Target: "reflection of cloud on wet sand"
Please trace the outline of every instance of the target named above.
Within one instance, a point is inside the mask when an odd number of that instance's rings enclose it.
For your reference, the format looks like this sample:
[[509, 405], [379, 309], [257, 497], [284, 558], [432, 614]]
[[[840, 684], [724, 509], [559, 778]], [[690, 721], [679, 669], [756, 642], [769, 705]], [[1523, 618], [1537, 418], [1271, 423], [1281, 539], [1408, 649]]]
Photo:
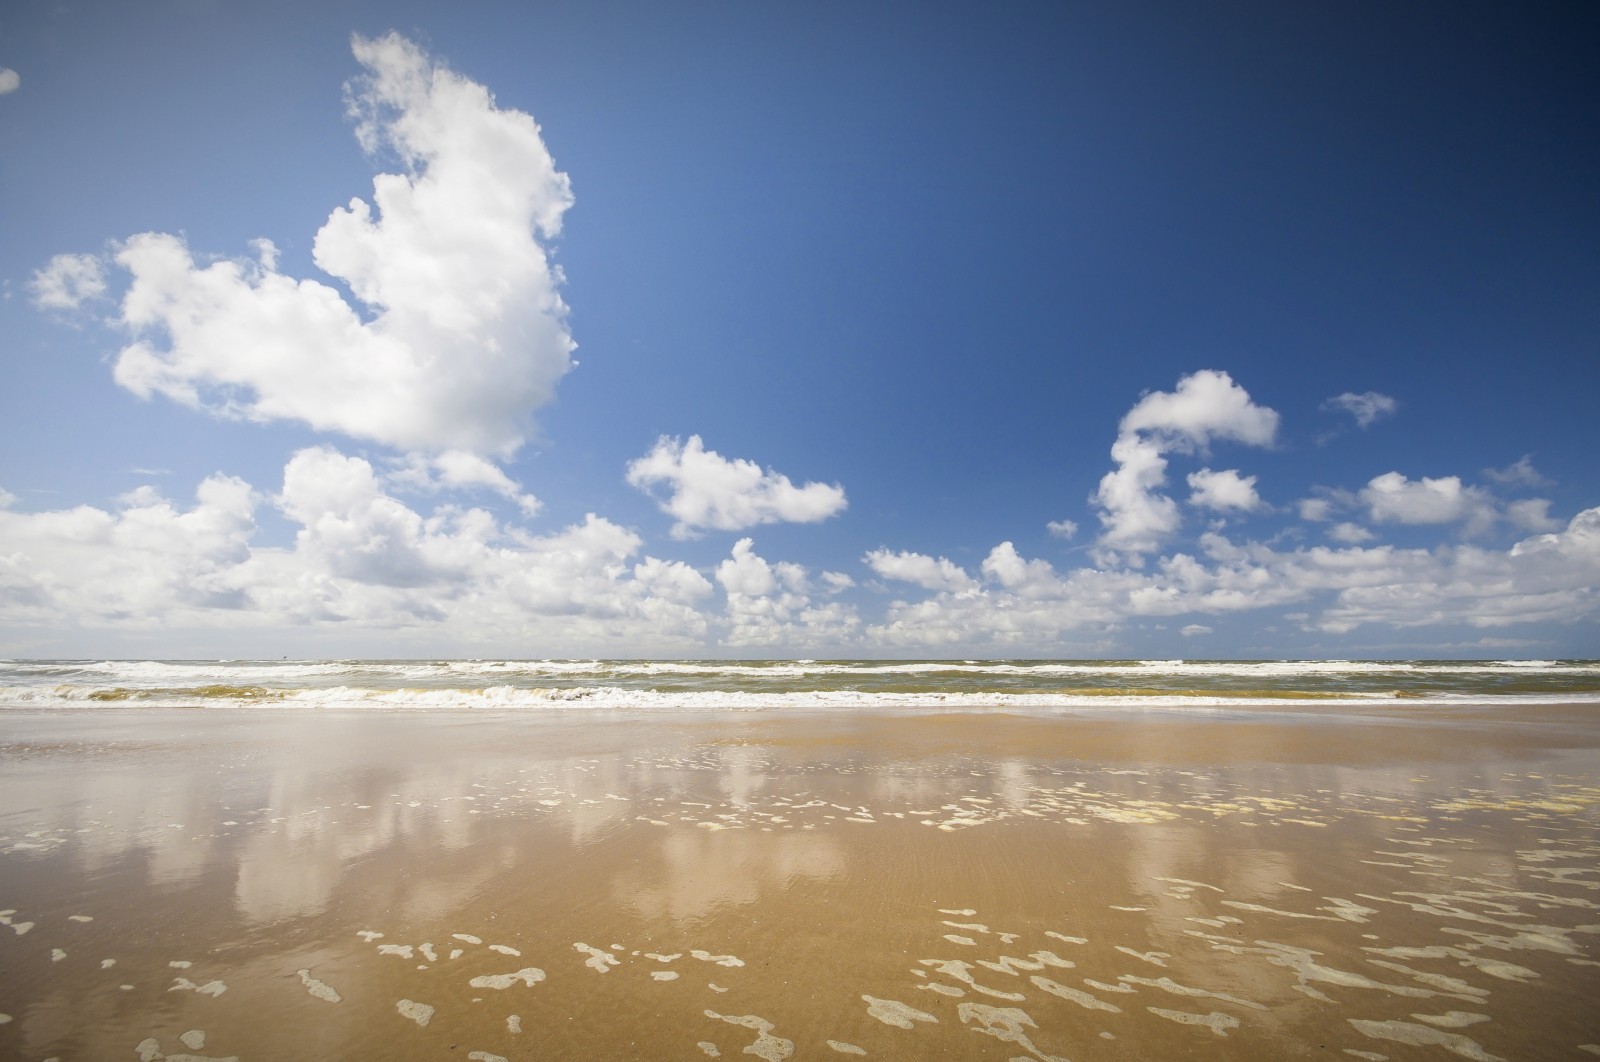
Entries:
[[848, 870], [844, 847], [826, 835], [813, 833], [747, 834], [740, 831], [708, 832], [690, 829], [674, 829], [659, 841], [655, 858], [619, 876], [612, 890], [620, 902], [637, 908], [645, 917], [678, 920], [701, 918], [728, 907], [753, 904], [761, 898], [762, 889], [782, 889], [800, 881], [820, 882], [842, 880]]

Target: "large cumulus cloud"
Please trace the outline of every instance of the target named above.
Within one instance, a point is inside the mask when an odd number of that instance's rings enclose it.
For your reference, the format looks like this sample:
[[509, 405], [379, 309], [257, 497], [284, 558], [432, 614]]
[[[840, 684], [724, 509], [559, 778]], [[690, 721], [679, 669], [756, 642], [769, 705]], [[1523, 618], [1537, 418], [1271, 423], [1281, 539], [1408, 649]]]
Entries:
[[[370, 203], [360, 198], [334, 210], [314, 238], [315, 263], [354, 296], [318, 279], [280, 273], [271, 241], [258, 241], [252, 259], [214, 259], [196, 254], [179, 235], [146, 232], [123, 241], [113, 257], [131, 279], [120, 305], [120, 322], [134, 337], [114, 358], [115, 379], [143, 398], [157, 395], [216, 414], [258, 421], [289, 420], [410, 451], [457, 451], [507, 455], [524, 441], [530, 411], [550, 400], [574, 350], [559, 289], [562, 277], [546, 250], [573, 200], [567, 176], [558, 171], [531, 116], [498, 106], [486, 88], [437, 64], [412, 43], [392, 33], [379, 39], [354, 38], [353, 52], [366, 71], [346, 87], [359, 138], [370, 151], [392, 153], [404, 171], [377, 175]], [[38, 294], [62, 305], [87, 290], [77, 259], [77, 285], [68, 287], [61, 262], [40, 273]]]

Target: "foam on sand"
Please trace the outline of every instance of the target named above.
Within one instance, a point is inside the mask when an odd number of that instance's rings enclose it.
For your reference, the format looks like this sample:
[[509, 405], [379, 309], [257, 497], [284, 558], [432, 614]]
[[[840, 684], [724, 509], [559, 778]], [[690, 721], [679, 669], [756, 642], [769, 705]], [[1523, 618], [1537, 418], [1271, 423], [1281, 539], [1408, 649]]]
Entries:
[[1215, 1035], [1225, 1037], [1228, 1029], [1238, 1028], [1240, 1024], [1239, 1019], [1221, 1012], [1213, 1012], [1206, 1014], [1200, 1014], [1153, 1007], [1146, 1007], [1152, 1013], [1169, 1020], [1184, 1024], [1197, 1025], [1209, 1028]]
[[401, 1016], [413, 1021], [420, 1027], [426, 1027], [435, 1015], [435, 1008], [430, 1005], [406, 999], [402, 999], [396, 1002], [396, 1010]]
[[508, 989], [519, 983], [529, 987], [544, 980], [546, 975], [543, 970], [533, 967], [527, 967], [512, 973], [497, 975], [484, 975], [472, 978], [469, 982], [469, 987], [501, 990]]
[[885, 1024], [904, 1029], [913, 1029], [917, 1021], [933, 1023], [939, 1022], [936, 1017], [899, 1001], [879, 998], [864, 994], [860, 997], [868, 1004], [868, 1014]]
[[767, 1062], [779, 1062], [792, 1056], [795, 1048], [793, 1041], [773, 1035], [774, 1024], [756, 1015], [728, 1016], [708, 1009], [704, 1011], [706, 1017], [754, 1030], [757, 1034], [757, 1040], [743, 1048], [743, 1053], [752, 1055]]
[[1459, 1034], [1448, 1033], [1434, 1027], [1396, 1020], [1380, 1021], [1349, 1019], [1350, 1024], [1367, 1036], [1418, 1046], [1437, 1046], [1474, 1062], [1507, 1062], [1503, 1058], [1488, 1053], [1475, 1041]]
[[329, 1003], [340, 1003], [342, 999], [338, 992], [328, 984], [311, 976], [310, 968], [296, 970], [301, 981], [311, 996]]

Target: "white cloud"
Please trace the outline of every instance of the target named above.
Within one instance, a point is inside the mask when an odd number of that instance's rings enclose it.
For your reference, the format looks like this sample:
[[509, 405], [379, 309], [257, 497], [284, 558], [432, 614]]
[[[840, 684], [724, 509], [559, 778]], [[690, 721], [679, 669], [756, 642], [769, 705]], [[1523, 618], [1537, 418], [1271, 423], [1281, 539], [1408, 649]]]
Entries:
[[977, 584], [965, 571], [946, 558], [936, 558], [908, 551], [892, 552], [886, 549], [877, 549], [865, 555], [864, 562], [880, 577], [911, 583], [929, 590], [957, 592], [976, 588]]
[[[289, 548], [255, 545], [258, 493], [238, 479], [216, 475], [202, 483], [194, 507], [180, 510], [148, 486], [128, 493], [114, 511], [88, 507], [39, 514], [0, 509], [0, 627], [30, 630], [197, 632], [212, 645], [256, 645], [264, 634], [276, 642], [303, 632], [314, 647], [331, 634], [343, 643], [382, 635], [382, 645], [438, 654], [442, 647], [526, 655], [531, 645], [550, 655], [595, 654], [625, 645], [636, 653], [702, 650], [710, 627], [695, 603], [712, 592], [711, 583], [686, 564], [647, 556], [634, 562], [642, 544], [634, 533], [595, 516], [550, 535], [536, 536], [502, 526], [487, 511], [446, 506], [419, 513], [387, 493], [379, 473], [365, 460], [319, 446], [298, 452], [287, 462], [282, 489], [270, 502], [299, 528]], [[402, 641], [406, 631], [417, 631], [415, 643]]]
[[1153, 551], [1182, 525], [1176, 502], [1156, 490], [1166, 482], [1166, 461], [1156, 444], [1131, 435], [1117, 439], [1110, 453], [1117, 467], [1102, 478], [1095, 497], [1101, 508], [1099, 517], [1104, 528], [1100, 541], [1104, 546], [1135, 552]]
[[50, 628], [112, 624], [134, 629], [160, 627], [170, 615], [202, 613], [225, 616], [248, 605], [237, 572], [248, 557], [258, 497], [247, 484], [233, 477], [213, 476], [200, 483], [193, 508], [182, 511], [150, 489], [132, 493], [116, 514], [88, 506], [42, 513], [0, 510], [0, 612], [11, 625]]
[[[1504, 629], [1532, 623], [1576, 624], [1600, 614], [1600, 508], [1500, 551], [1463, 544], [1411, 549], [1355, 544], [1361, 529], [1336, 524], [1329, 533], [1351, 544], [1288, 549], [1208, 532], [1188, 551], [1152, 559], [1147, 569], [1056, 569], [1002, 541], [971, 574], [940, 558], [883, 549], [863, 559], [869, 568], [926, 596], [889, 602], [879, 622], [867, 628], [851, 604], [834, 596], [854, 580], [759, 556], [749, 538], [740, 539], [714, 572], [725, 598], [722, 610], [708, 600], [714, 584], [687, 564], [643, 555], [638, 535], [596, 516], [542, 537], [503, 525], [483, 510], [444, 505], [424, 512], [389, 495], [384, 478], [367, 460], [319, 446], [293, 455], [278, 493], [267, 498], [236, 477], [214, 476], [202, 483], [191, 505], [179, 507], [149, 485], [127, 492], [115, 507], [24, 513], [0, 503], [0, 630], [29, 633], [106, 631], [182, 638], [185, 644], [256, 646], [304, 631], [310, 645], [364, 643], [406, 651], [559, 655], [726, 650], [878, 652], [1101, 655], [1118, 651], [1122, 629], [1145, 620], [1173, 618], [1190, 627], [1214, 627], [1211, 617], [1289, 609], [1282, 617], [1323, 639], [1366, 627]], [[257, 514], [267, 504], [298, 529], [287, 547], [257, 545]]]
[[1102, 479], [1095, 496], [1104, 530], [1099, 541], [1103, 548], [1138, 553], [1153, 551], [1182, 524], [1176, 502], [1157, 490], [1166, 483], [1166, 453], [1206, 452], [1215, 438], [1257, 446], [1271, 446], [1276, 436], [1278, 413], [1259, 405], [1223, 371], [1203, 370], [1180, 379], [1175, 391], [1147, 393], [1123, 418], [1111, 454], [1117, 466]]
[[659, 507], [677, 520], [671, 533], [676, 538], [688, 538], [705, 529], [736, 531], [767, 523], [782, 522], [812, 523], [824, 520], [844, 510], [847, 504], [843, 487], [810, 482], [798, 488], [785, 475], [762, 468], [750, 460], [728, 459], [706, 448], [697, 434], [686, 443], [663, 435], [650, 453], [628, 464], [627, 483], [647, 492], [660, 483], [668, 488], [669, 496], [658, 500]]
[[717, 580], [729, 594], [752, 596], [770, 595], [777, 586], [777, 580], [770, 565], [754, 551], [752, 538], [742, 538], [735, 543], [730, 557], [720, 563], [716, 573]]
[[1067, 539], [1075, 537], [1079, 529], [1079, 524], [1069, 519], [1063, 519], [1059, 521], [1052, 521], [1047, 524], [1047, 530], [1052, 536]]
[[1206, 467], [1187, 476], [1187, 481], [1193, 492], [1189, 500], [1192, 504], [1220, 511], [1233, 510], [1249, 512], [1263, 508], [1264, 504], [1255, 490], [1256, 476], [1241, 476], [1237, 470], [1213, 471]]
[[1494, 501], [1480, 488], [1464, 485], [1459, 477], [1452, 476], [1412, 481], [1399, 472], [1390, 472], [1373, 478], [1359, 495], [1374, 521], [1413, 525], [1467, 522], [1471, 531], [1482, 530], [1495, 520]]
[[1504, 552], [1462, 545], [1403, 550], [1390, 546], [1279, 550], [1257, 542], [1235, 542], [1213, 532], [1202, 536], [1199, 555], [1178, 553], [1159, 559], [1150, 571], [1079, 569], [1062, 574], [1042, 560], [1024, 560], [1009, 542], [996, 547], [981, 567], [992, 584], [974, 592], [940, 592], [924, 600], [894, 602], [882, 623], [867, 629], [868, 643], [928, 651], [961, 645], [966, 651], [1008, 653], [1114, 650], [1116, 630], [1144, 617], [1211, 616], [1296, 607], [1302, 626], [1325, 635], [1340, 635], [1368, 625], [1395, 629], [1460, 625], [1490, 630], [1526, 623], [1575, 623], [1600, 613], [1600, 507], [1580, 514], [1560, 531], [1523, 540]]
[[1352, 522], [1342, 522], [1327, 530], [1328, 537], [1343, 544], [1352, 545], [1363, 543], [1371, 540], [1376, 537], [1372, 531]]
[[1376, 392], [1369, 391], [1359, 394], [1346, 392], [1324, 401], [1321, 408], [1325, 411], [1342, 412], [1351, 415], [1359, 428], [1365, 429], [1378, 420], [1394, 415], [1398, 408], [1398, 402], [1393, 397]]
[[1202, 624], [1190, 624], [1183, 626], [1180, 630], [1180, 634], [1186, 638], [1199, 636], [1213, 633], [1213, 628]]
[[1146, 395], [1124, 416], [1119, 431], [1124, 436], [1133, 433], [1147, 434], [1163, 442], [1163, 449], [1186, 452], [1207, 447], [1213, 438], [1226, 439], [1260, 447], [1271, 446], [1275, 438], [1279, 417], [1275, 411], [1255, 404], [1245, 390], [1237, 385], [1225, 371], [1202, 370], [1180, 379], [1175, 392], [1153, 392]]
[[198, 262], [181, 237], [155, 233], [133, 236], [122, 245], [115, 259], [133, 278], [122, 302], [121, 321], [137, 337], [115, 357], [115, 379], [140, 397], [160, 394], [191, 407], [255, 421], [290, 420], [407, 450], [509, 454], [522, 443], [530, 411], [550, 400], [574, 349], [558, 289], [561, 279], [540, 241], [555, 236], [572, 198], [567, 177], [556, 170], [532, 117], [496, 106], [486, 88], [433, 63], [416, 45], [394, 34], [374, 40], [354, 37], [353, 52], [367, 72], [346, 87], [363, 145], [393, 150], [406, 172], [376, 176], [371, 206], [359, 198], [334, 211], [314, 239], [313, 256], [319, 268], [350, 286], [359, 310], [329, 284], [280, 274], [270, 241], [257, 241], [257, 259]]
[[17, 90], [20, 86], [21, 82], [20, 74], [13, 69], [0, 67], [0, 95], [5, 95]]
[[1600, 579], [1600, 507], [1581, 512], [1560, 531], [1523, 540], [1505, 552], [1466, 547], [1400, 555], [1401, 565], [1387, 579], [1343, 590], [1316, 623], [1320, 629], [1338, 634], [1365, 623], [1404, 628], [1459, 623], [1478, 628], [1497, 628], [1532, 622], [1573, 623], [1594, 615], [1597, 608], [1595, 588]]
[[435, 455], [409, 454], [386, 479], [391, 483], [428, 491], [463, 490], [489, 490], [515, 502], [526, 516], [537, 515], [543, 504], [534, 496], [527, 493], [501, 469], [489, 460], [471, 452], [452, 450]]
[[1331, 499], [1323, 497], [1316, 497], [1302, 499], [1296, 503], [1300, 519], [1310, 522], [1325, 522], [1332, 518], [1334, 510], [1334, 504]]
[[85, 254], [60, 254], [51, 258], [46, 266], [35, 272], [29, 284], [34, 306], [42, 310], [75, 311], [86, 302], [102, 297], [107, 289], [100, 258]]
[[1524, 531], [1537, 532], [1546, 532], [1558, 530], [1563, 526], [1560, 521], [1550, 516], [1548, 510], [1551, 503], [1548, 499], [1526, 499], [1510, 503], [1506, 509], [1506, 514], [1512, 525]]
[[1554, 486], [1553, 482], [1543, 475], [1533, 466], [1530, 455], [1524, 455], [1516, 463], [1501, 469], [1486, 469], [1482, 471], [1486, 478], [1503, 486], [1513, 487], [1544, 488]]
[[830, 571], [825, 571], [820, 574], [826, 592], [830, 594], [837, 594], [855, 586], [856, 582], [852, 577], [845, 573]]
[[[809, 575], [802, 566], [790, 563], [771, 564], [754, 552], [752, 539], [742, 538], [736, 542], [730, 556], [719, 565], [715, 577], [725, 590], [727, 599], [723, 644], [733, 648], [778, 647], [789, 649], [822, 647], [840, 649], [854, 642], [860, 621], [853, 607], [838, 601], [818, 603], [812, 599]], [[841, 589], [837, 581], [825, 577], [826, 593]]]

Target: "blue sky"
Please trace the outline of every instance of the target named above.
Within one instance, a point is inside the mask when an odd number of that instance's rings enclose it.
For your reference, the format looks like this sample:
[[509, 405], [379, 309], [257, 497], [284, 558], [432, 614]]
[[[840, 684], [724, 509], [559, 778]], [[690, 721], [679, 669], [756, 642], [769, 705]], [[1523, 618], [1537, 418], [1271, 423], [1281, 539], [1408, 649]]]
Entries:
[[0, 654], [16, 656], [1524, 656], [1595, 655], [1600, 601], [1600, 159], [1597, 13], [1586, 5], [977, 4], [236, 4], [159, 0], [144, 5], [15, 3], [0, 22], [0, 545]]

